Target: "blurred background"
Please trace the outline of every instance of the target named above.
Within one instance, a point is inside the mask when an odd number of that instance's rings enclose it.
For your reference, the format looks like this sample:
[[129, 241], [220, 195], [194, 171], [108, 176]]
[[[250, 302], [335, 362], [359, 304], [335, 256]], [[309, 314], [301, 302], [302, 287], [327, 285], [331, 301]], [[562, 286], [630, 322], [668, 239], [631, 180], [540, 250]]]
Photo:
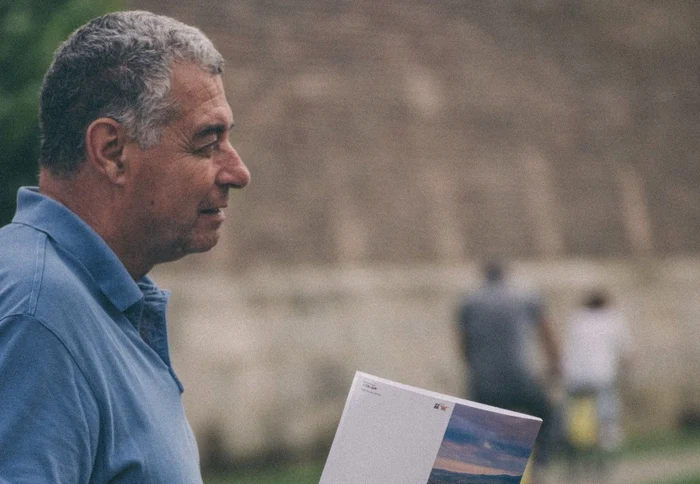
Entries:
[[[541, 294], [560, 337], [568, 316], [591, 288], [605, 287], [630, 323], [636, 350], [625, 381], [624, 428], [634, 436], [675, 432], [698, 423], [700, 412], [700, 162], [700, 3], [691, 1], [599, 0], [515, 0], [509, 1], [409, 0], [382, 2], [363, 0], [231, 0], [199, 3], [191, 0], [55, 1], [50, 6], [36, 0], [1, 6], [0, 139], [0, 225], [11, 220], [17, 186], [35, 183], [38, 136], [36, 125], [37, 90], [55, 47], [76, 27], [102, 11], [127, 8], [160, 12], [201, 28], [219, 48], [228, 62], [224, 80], [236, 122], [232, 142], [252, 172], [251, 186], [233, 196], [221, 241], [213, 251], [154, 269], [154, 279], [175, 293], [170, 306], [170, 336], [174, 365], [185, 386], [184, 400], [207, 467], [325, 457], [355, 369], [455, 396], [465, 396], [469, 374], [459, 350], [454, 314], [461, 295], [479, 286], [482, 261], [496, 257], [509, 260], [514, 284]], [[542, 358], [533, 350], [532, 364], [537, 368]]]

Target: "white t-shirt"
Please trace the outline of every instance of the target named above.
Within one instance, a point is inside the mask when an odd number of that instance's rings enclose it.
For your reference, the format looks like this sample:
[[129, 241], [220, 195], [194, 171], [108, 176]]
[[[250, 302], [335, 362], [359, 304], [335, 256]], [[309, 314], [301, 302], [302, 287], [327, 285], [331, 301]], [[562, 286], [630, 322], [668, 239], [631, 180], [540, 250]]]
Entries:
[[625, 320], [619, 312], [609, 309], [582, 309], [573, 314], [569, 321], [565, 337], [563, 356], [563, 371], [564, 381], [567, 387], [572, 388], [587, 386], [598, 388], [614, 384], [618, 373], [620, 361], [631, 349], [631, 339], [628, 327]]

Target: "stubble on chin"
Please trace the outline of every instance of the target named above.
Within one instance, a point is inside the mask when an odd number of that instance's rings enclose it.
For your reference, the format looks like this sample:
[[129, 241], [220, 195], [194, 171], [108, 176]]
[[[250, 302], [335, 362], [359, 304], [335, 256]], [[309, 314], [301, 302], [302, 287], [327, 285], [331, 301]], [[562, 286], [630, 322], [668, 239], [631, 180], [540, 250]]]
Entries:
[[185, 254], [202, 253], [206, 252], [214, 248], [217, 244], [220, 238], [219, 230], [204, 234], [194, 234], [185, 245], [183, 251]]

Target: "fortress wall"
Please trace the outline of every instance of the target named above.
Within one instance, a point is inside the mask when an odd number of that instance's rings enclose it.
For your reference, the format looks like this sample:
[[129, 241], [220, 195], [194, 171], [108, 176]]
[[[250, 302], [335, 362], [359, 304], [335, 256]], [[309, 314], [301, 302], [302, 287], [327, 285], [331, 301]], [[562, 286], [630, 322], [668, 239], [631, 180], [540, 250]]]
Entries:
[[[174, 292], [170, 314], [170, 338], [176, 370], [186, 386], [184, 397], [191, 422], [205, 453], [209, 437], [216, 433], [225, 452], [239, 460], [281, 450], [298, 456], [323, 447], [332, 437], [355, 369], [440, 392], [463, 396], [468, 372], [460, 358], [453, 319], [454, 307], [463, 290], [479, 285], [478, 267], [466, 265], [452, 267], [316, 268], [306, 267], [293, 270], [263, 270], [229, 278], [222, 273], [179, 272], [176, 266], [155, 271], [158, 282]], [[659, 432], [673, 429], [679, 412], [690, 402], [700, 406], [700, 344], [696, 334], [700, 315], [700, 259], [596, 262], [584, 260], [513, 264], [513, 283], [542, 293], [548, 301], [551, 316], [560, 334], [567, 314], [573, 309], [588, 288], [606, 286], [630, 321], [637, 349], [625, 393], [625, 422], [630, 433]], [[533, 364], [541, 369], [541, 359], [534, 355]]]

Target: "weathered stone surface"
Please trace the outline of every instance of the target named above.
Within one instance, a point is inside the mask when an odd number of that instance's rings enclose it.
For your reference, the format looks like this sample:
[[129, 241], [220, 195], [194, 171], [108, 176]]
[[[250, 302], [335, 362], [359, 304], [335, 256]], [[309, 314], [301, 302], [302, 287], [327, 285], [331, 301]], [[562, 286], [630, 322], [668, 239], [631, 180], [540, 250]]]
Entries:
[[195, 430], [220, 429], [226, 450], [240, 457], [288, 446], [300, 453], [331, 435], [354, 369], [360, 369], [439, 391], [460, 393], [464, 387], [464, 369], [457, 353], [451, 316], [460, 289], [477, 283], [476, 261], [494, 254], [516, 260], [518, 283], [543, 291], [559, 325], [587, 288], [599, 284], [609, 287], [633, 324], [639, 350], [627, 394], [627, 424], [634, 431], [669, 428], [685, 401], [700, 402], [697, 321], [699, 316], [700, 168], [697, 157], [700, 134], [700, 3], [684, 1], [593, 0], [573, 3], [565, 0], [503, 1], [408, 0], [395, 2], [322, 0], [199, 2], [175, 0], [129, 0], [130, 6], [168, 14], [202, 27], [220, 47], [228, 61], [226, 85], [237, 123], [232, 140], [253, 173], [251, 187], [233, 197], [223, 239], [214, 251], [156, 270], [158, 279], [175, 290], [172, 337], [179, 370], [187, 386], [186, 399]]
[[[453, 318], [456, 304], [463, 292], [479, 284], [479, 268], [471, 265], [439, 266], [394, 266], [348, 269], [322, 267], [266, 270], [237, 275], [179, 272], [177, 265], [156, 270], [158, 281], [173, 290], [175, 304], [171, 310], [171, 340], [178, 371], [186, 385], [185, 400], [195, 431], [201, 434], [214, 427], [224, 434], [226, 451], [239, 458], [251, 458], [272, 449], [302, 454], [330, 441], [355, 369], [445, 393], [464, 396], [468, 372], [459, 355]], [[698, 298], [700, 291], [700, 260], [693, 258], [635, 262], [610, 260], [602, 261], [520, 262], [513, 265], [514, 284], [543, 293], [560, 336], [569, 315], [590, 288], [606, 286], [631, 323], [636, 350], [625, 388], [625, 422], [630, 433], [667, 431], [674, 428], [679, 413], [690, 403], [700, 404], [700, 342], [697, 336]], [[541, 369], [541, 359], [535, 351], [531, 364]]]
[[229, 62], [226, 85], [238, 125], [232, 139], [253, 172], [253, 183], [240, 199], [224, 261], [238, 271], [265, 264], [370, 262], [377, 263], [438, 262], [469, 259], [493, 252], [529, 258], [556, 257], [610, 257], [697, 252], [700, 247], [700, 164], [696, 163], [700, 133], [700, 3], [677, 0], [660, 3], [631, 0], [570, 2], [564, 0], [463, 2], [451, 0], [410, 0], [398, 2], [305, 0], [293, 2], [242, 1], [197, 3], [168, 0], [131, 0], [132, 5], [169, 14], [203, 27], [214, 38]]

